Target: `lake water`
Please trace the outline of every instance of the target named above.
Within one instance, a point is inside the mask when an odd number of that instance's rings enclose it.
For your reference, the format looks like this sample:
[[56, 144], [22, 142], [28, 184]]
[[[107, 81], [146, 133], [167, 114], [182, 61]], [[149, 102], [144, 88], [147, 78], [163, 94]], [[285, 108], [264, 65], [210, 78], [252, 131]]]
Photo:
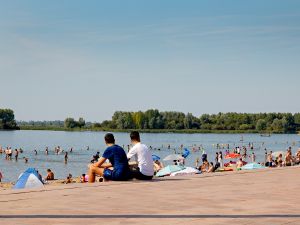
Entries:
[[[20, 173], [21, 173], [29, 167], [33, 167], [39, 170], [43, 177], [46, 175], [46, 169], [50, 168], [54, 171], [56, 178], [65, 178], [70, 173], [75, 177], [87, 172], [87, 165], [90, 161], [93, 155], [99, 150], [102, 154], [105, 148], [104, 139], [105, 132], [74, 132], [52, 131], [0, 131], [0, 144], [3, 148], [10, 145], [13, 149], [18, 148], [22, 148], [25, 152], [20, 155], [17, 163], [14, 159], [10, 161], [5, 160], [5, 154], [0, 155], [0, 170], [4, 176], [3, 181], [16, 181]], [[254, 151], [257, 157], [257, 161], [264, 161], [264, 149], [275, 151], [285, 150], [291, 145], [294, 153], [300, 146], [300, 136], [293, 134], [275, 134], [270, 137], [262, 137], [258, 134], [177, 134], [169, 133], [155, 134], [145, 133], [141, 135], [142, 142], [153, 147], [152, 152], [162, 158], [175, 152], [180, 152], [179, 148], [181, 144], [191, 150], [195, 146], [203, 146], [208, 155], [209, 160], [214, 162], [215, 152], [220, 150], [216, 150], [216, 144], [229, 144], [231, 148], [244, 145], [248, 146], [249, 142], [254, 144]], [[114, 133], [117, 142], [120, 146], [124, 146], [127, 151], [127, 146], [130, 142], [129, 133]], [[69, 159], [67, 164], [64, 163], [64, 154], [57, 155], [53, 153], [56, 146], [61, 146], [61, 148], [68, 151], [73, 147], [73, 153], [69, 153]], [[186, 161], [186, 165], [194, 167], [196, 158], [201, 156], [201, 151], [192, 152]], [[45, 155], [45, 148], [49, 146], [49, 155]], [[26, 165], [22, 157], [28, 157], [29, 161]], [[34, 153], [34, 148], [39, 152], [36, 156]], [[167, 149], [169, 144], [172, 149]], [[89, 145], [89, 150], [86, 149]]]

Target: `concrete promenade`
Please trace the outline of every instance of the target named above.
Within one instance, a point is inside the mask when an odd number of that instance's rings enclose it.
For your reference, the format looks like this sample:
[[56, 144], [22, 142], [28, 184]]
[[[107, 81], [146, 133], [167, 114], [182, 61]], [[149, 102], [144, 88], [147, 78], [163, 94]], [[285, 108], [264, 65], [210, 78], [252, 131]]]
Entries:
[[290, 224], [300, 224], [300, 167], [289, 167], [291, 168], [267, 169], [256, 171], [243, 171], [181, 177], [155, 179], [150, 182], [110, 182], [90, 184], [75, 184], [56, 186], [47, 186], [40, 190], [23, 190], [19, 191], [7, 190], [0, 190], [0, 224], [82, 224], [86, 225], [91, 224], [213, 224], [234, 224], [245, 225], [259, 224], [263, 225]]

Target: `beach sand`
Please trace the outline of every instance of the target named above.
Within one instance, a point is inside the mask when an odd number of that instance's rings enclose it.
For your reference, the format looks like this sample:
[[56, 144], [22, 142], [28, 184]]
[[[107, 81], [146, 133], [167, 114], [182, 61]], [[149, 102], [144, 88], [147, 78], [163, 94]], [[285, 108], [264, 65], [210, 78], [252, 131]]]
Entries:
[[90, 184], [82, 184], [46, 185], [43, 189], [33, 190], [0, 190], [0, 224], [128, 224], [245, 224], [300, 224], [299, 192], [300, 182], [300, 167], [284, 168], [266, 169], [254, 171], [242, 171], [180, 177], [159, 178], [148, 182], [135, 181], [131, 182], [109, 182]]
[[[47, 181], [47, 183], [45, 183], [45, 187], [49, 186], [53, 186], [64, 185], [66, 180], [64, 179], [58, 179], [51, 181]], [[11, 190], [13, 187], [15, 183], [13, 182], [4, 182], [0, 183], [0, 191], [7, 190]], [[72, 179], [72, 184], [76, 183], [80, 183], [80, 177], [76, 177]]]

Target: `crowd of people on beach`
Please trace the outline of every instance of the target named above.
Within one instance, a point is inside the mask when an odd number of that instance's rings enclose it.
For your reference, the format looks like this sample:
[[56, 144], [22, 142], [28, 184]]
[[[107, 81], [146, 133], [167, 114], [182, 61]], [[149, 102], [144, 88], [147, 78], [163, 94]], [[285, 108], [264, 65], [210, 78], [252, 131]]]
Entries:
[[[144, 180], [151, 180], [155, 174], [164, 168], [164, 164], [158, 159], [153, 159], [151, 152], [154, 148], [141, 143], [140, 135], [138, 131], [134, 131], [130, 133], [131, 144], [127, 146], [127, 152], [123, 149], [126, 147], [117, 145], [113, 134], [107, 133], [104, 138], [105, 143], [107, 147], [102, 156], [98, 150], [91, 160], [86, 173], [82, 173], [80, 177], [80, 182], [84, 183], [88, 182], [93, 183], [98, 176], [98, 181], [105, 181], [112, 180], [119, 181], [135, 179]], [[201, 160], [197, 158], [195, 163], [195, 167], [201, 173], [210, 173], [220, 171], [226, 171], [239, 170], [248, 163], [256, 163], [266, 167], [280, 167], [298, 165], [300, 164], [300, 148], [293, 156], [292, 151], [292, 147], [290, 147], [284, 152], [276, 152], [268, 151], [265, 147], [265, 157], [264, 161], [256, 162], [255, 148], [253, 143], [241, 146], [236, 146], [231, 149], [229, 144], [217, 144], [212, 147], [216, 149], [214, 161], [209, 161], [207, 153], [202, 145], [198, 146], [192, 146], [191, 151], [195, 153], [202, 151]], [[10, 146], [3, 149], [0, 145], [0, 154], [5, 154], [5, 159], [18, 161], [19, 155], [25, 152], [21, 148], [13, 150]], [[56, 155], [64, 154], [64, 162], [67, 163], [69, 154], [73, 152], [73, 148], [67, 151], [63, 150], [59, 145], [52, 150], [46, 147], [44, 154], [48, 156], [51, 150]], [[39, 178], [45, 183], [55, 180], [54, 173], [51, 169], [47, 169], [47, 175], [43, 178], [39, 173]], [[177, 160], [173, 160], [173, 164], [183, 166], [185, 166], [185, 158], [183, 157]], [[180, 145], [178, 152], [174, 147], [174, 153], [178, 155], [183, 151], [184, 146]], [[64, 183], [72, 183], [72, 175], [69, 173]], [[29, 158], [23, 157], [25, 163], [28, 163]], [[172, 150], [171, 145], [167, 144], [167, 149]], [[38, 155], [38, 151], [34, 149], [33, 154]], [[0, 183], [3, 176], [0, 170]], [[229, 162], [224, 163], [224, 159], [228, 159]], [[89, 151], [89, 146], [85, 149]], [[155, 150], [161, 150], [155, 147]]]
[[[281, 167], [299, 165], [300, 163], [300, 147], [294, 155], [292, 153], [292, 147], [290, 147], [284, 152], [276, 152], [270, 151], [268, 152], [266, 148], [264, 149], [265, 153], [265, 160], [260, 162], [256, 162], [256, 156], [254, 152], [250, 153], [246, 153], [249, 149], [253, 151], [254, 150], [253, 143], [251, 144], [249, 143], [248, 149], [246, 146], [238, 147], [233, 148], [230, 152], [229, 148], [225, 150], [225, 157], [231, 160], [227, 163], [223, 163], [223, 155], [222, 151], [216, 152], [215, 163], [212, 162], [208, 163], [207, 156], [206, 152], [203, 152], [202, 157], [202, 165], [199, 166], [199, 158], [197, 158], [196, 163], [196, 167], [203, 173], [209, 172], [208, 173], [217, 171], [220, 168], [234, 168], [238, 170], [248, 163], [257, 163], [263, 166], [268, 167]], [[219, 146], [216, 148], [220, 149]]]

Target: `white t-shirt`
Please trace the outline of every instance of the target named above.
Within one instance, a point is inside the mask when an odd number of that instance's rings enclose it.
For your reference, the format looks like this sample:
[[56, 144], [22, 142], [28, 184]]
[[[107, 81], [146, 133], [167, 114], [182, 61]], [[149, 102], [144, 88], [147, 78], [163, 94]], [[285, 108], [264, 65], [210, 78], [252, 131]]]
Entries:
[[138, 166], [140, 170], [141, 173], [146, 176], [152, 176], [154, 175], [154, 171], [153, 164], [152, 155], [150, 151], [146, 145], [140, 143], [136, 143], [130, 150], [127, 155], [127, 158], [131, 158], [136, 155], [137, 156]]

